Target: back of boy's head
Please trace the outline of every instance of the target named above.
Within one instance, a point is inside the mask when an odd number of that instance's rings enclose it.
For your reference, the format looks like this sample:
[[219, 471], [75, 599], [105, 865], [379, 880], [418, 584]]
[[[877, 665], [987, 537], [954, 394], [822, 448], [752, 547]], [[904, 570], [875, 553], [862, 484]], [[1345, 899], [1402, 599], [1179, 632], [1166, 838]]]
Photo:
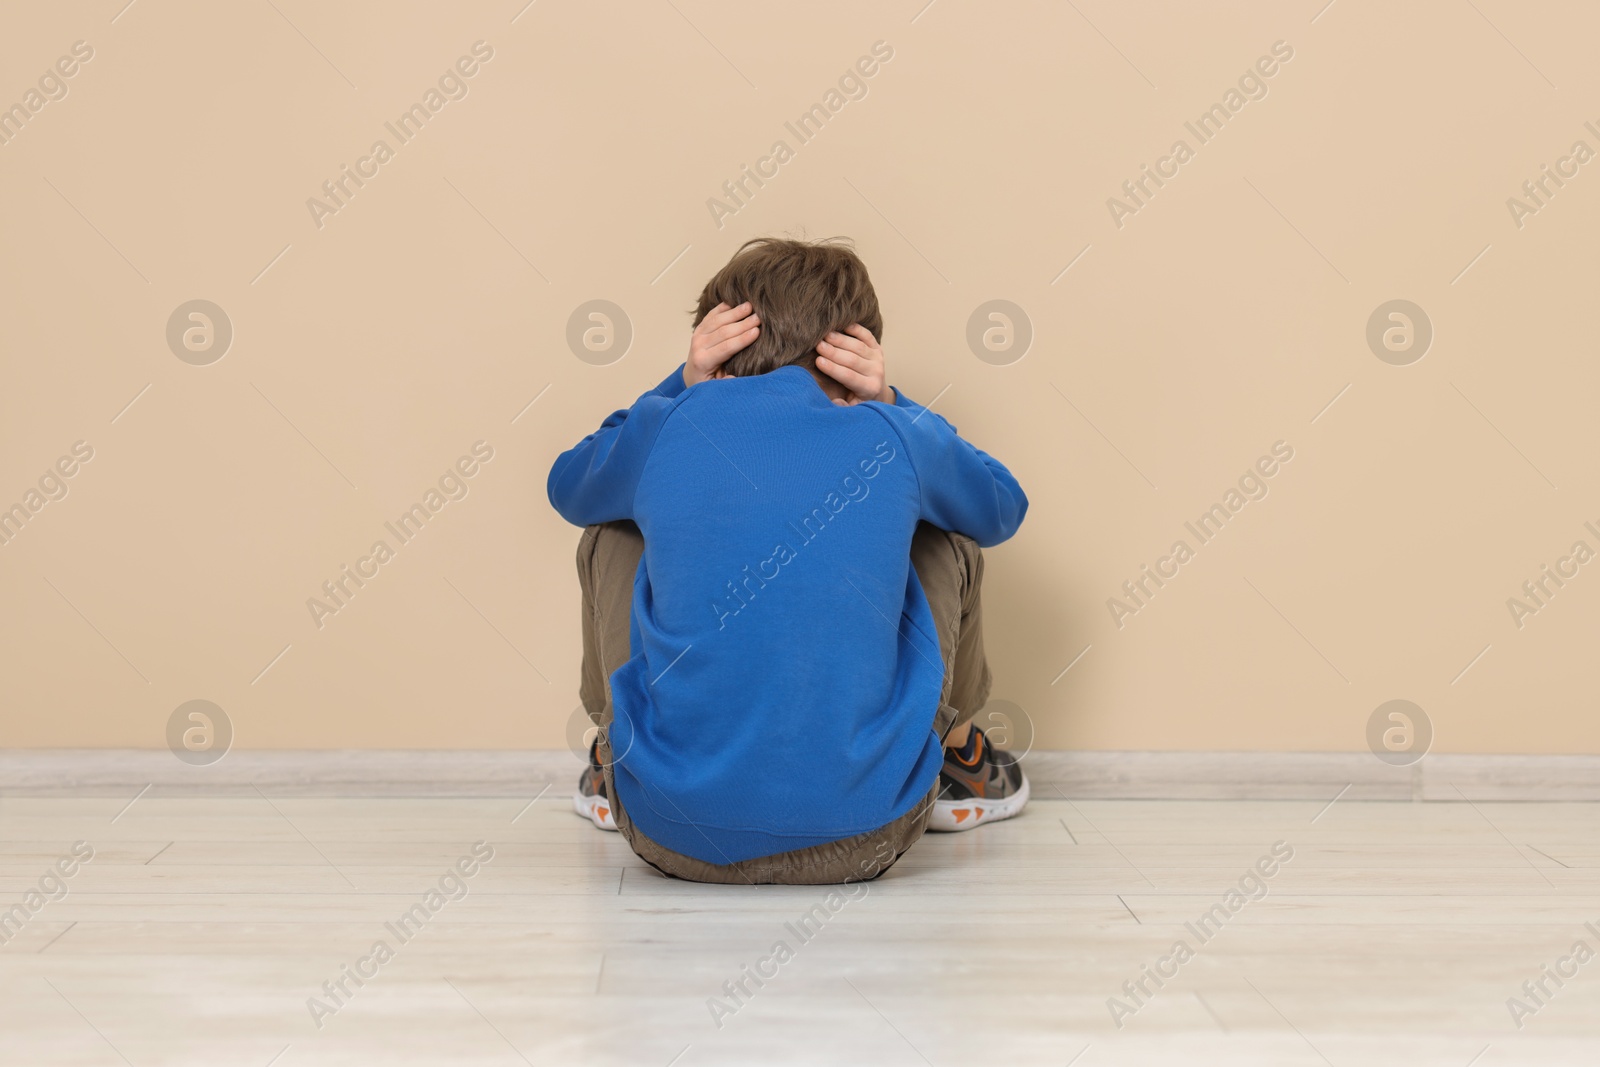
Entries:
[[816, 346], [831, 331], [842, 331], [857, 322], [882, 341], [882, 320], [878, 301], [864, 264], [849, 246], [838, 239], [815, 242], [767, 237], [747, 241], [703, 289], [693, 321], [696, 327], [719, 302], [734, 307], [748, 300], [761, 323], [756, 342], [729, 358], [721, 369], [728, 375], [738, 377], [762, 374], [790, 365], [802, 366], [816, 374]]

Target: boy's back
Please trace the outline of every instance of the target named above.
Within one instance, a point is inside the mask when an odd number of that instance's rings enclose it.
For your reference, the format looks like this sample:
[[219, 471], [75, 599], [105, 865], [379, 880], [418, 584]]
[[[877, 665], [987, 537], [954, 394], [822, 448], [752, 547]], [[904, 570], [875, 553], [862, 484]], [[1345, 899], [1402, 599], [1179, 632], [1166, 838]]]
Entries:
[[630, 660], [611, 678], [614, 721], [609, 731], [618, 800], [641, 831], [667, 848], [717, 865], [844, 839], [888, 824], [926, 796], [939, 775], [944, 753], [933, 727], [944, 675], [938, 635], [909, 556], [918, 521], [965, 534], [986, 547], [1012, 536], [1027, 502], [1006, 468], [960, 439], [944, 419], [906, 400], [837, 405], [801, 365], [768, 373], [702, 382], [686, 390], [679, 371], [558, 460], [549, 479], [550, 500], [567, 520], [582, 525], [632, 518], [646, 545], [634, 588]]

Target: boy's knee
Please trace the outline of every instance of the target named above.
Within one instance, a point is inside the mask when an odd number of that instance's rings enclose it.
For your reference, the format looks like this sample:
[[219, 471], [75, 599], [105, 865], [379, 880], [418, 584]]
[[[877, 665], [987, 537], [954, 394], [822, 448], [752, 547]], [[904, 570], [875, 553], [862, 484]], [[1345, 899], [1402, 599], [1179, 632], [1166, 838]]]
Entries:
[[636, 561], [643, 548], [643, 539], [637, 525], [627, 519], [585, 527], [575, 554], [580, 583], [592, 588], [598, 573], [602, 572], [606, 560], [623, 553], [630, 555]]
[[952, 534], [957, 550], [961, 555], [965, 580], [964, 584], [967, 589], [972, 589], [980, 586], [983, 578], [985, 563], [985, 557], [981, 548], [973, 539], [957, 534]]
[[918, 525], [912, 544], [913, 561], [926, 586], [928, 578], [937, 574], [958, 589], [964, 602], [972, 591], [981, 585], [984, 569], [984, 556], [981, 548], [972, 538], [922, 522]]
[[581, 588], [588, 590], [593, 589], [596, 564], [596, 555], [600, 532], [603, 527], [599, 525], [592, 525], [584, 529], [576, 550], [576, 568]]

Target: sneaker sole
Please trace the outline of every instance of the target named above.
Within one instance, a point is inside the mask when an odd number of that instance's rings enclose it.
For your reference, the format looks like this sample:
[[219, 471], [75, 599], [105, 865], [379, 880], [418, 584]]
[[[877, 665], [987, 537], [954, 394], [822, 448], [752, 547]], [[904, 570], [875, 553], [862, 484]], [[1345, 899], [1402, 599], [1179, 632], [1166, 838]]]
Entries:
[[611, 805], [607, 798], [596, 795], [590, 797], [577, 792], [573, 796], [573, 807], [577, 814], [588, 819], [600, 830], [616, 831], [617, 827], [611, 812]]
[[986, 824], [1010, 818], [1020, 814], [1030, 798], [1030, 784], [1024, 775], [1020, 789], [1011, 796], [997, 799], [971, 798], [964, 800], [936, 800], [930, 818], [928, 830], [939, 832], [961, 832]]

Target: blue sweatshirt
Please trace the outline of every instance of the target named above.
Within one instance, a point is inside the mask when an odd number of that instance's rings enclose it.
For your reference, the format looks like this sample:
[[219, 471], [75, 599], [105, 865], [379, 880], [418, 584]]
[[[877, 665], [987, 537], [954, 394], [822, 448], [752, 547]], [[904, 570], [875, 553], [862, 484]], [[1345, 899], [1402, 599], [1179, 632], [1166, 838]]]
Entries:
[[932, 726], [942, 693], [943, 659], [929, 607], [908, 553], [919, 519], [993, 547], [1017, 532], [1028, 500], [1006, 467], [961, 439], [946, 420], [897, 393], [897, 404], [834, 405], [804, 367], [791, 366], [763, 375], [707, 381], [685, 389], [681, 368], [557, 459], [548, 477], [548, 498], [562, 517], [579, 526], [631, 518], [642, 530], [645, 548], [633, 587], [630, 660], [610, 676], [615, 721], [610, 730], [617, 798], [640, 831], [669, 849], [713, 864], [725, 864], [834, 841], [883, 827], [924, 799], [938, 778], [944, 754]]

